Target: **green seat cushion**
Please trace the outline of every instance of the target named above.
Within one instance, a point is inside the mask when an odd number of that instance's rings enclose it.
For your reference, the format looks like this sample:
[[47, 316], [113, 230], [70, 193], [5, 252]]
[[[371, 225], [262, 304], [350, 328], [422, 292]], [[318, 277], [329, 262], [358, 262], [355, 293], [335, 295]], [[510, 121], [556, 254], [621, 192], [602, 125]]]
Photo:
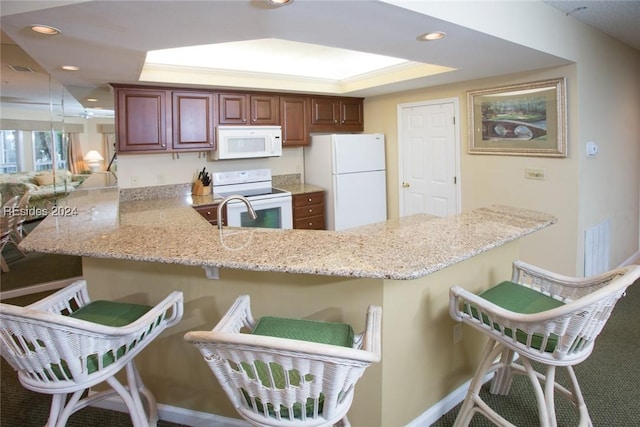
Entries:
[[100, 301], [94, 301], [80, 308], [68, 316], [70, 317], [95, 323], [107, 326], [118, 327], [124, 326], [131, 323], [146, 314], [152, 307], [144, 305], [98, 300]]
[[[107, 326], [118, 327], [124, 326], [129, 324], [141, 317], [153, 307], [144, 305], [98, 300], [100, 301], [94, 301], [80, 308], [69, 315], [69, 317]], [[126, 354], [126, 352], [135, 346], [135, 342], [127, 349], [124, 345], [117, 349], [115, 357], [112, 350], [102, 355], [102, 360], [103, 366], [107, 366], [111, 364], [116, 360]], [[87, 369], [90, 374], [97, 371], [99, 366], [97, 354], [87, 355]], [[51, 366], [57, 378], [62, 379], [63, 376], [59, 366]], [[62, 360], [62, 368], [66, 373], [69, 378], [71, 376], [66, 366], [66, 362]]]
[[[537, 291], [510, 281], [504, 281], [478, 295], [487, 300], [500, 307], [513, 312], [525, 314], [533, 314], [553, 309], [564, 305], [563, 302]], [[557, 335], [552, 334], [548, 339], [545, 351], [550, 352], [554, 352], [558, 339]], [[531, 341], [532, 348], [541, 349], [543, 336], [538, 334], [534, 334]], [[525, 332], [516, 330], [516, 340], [524, 345], [527, 341], [527, 336]], [[478, 314], [476, 309], [472, 307], [472, 315], [478, 319]], [[484, 315], [482, 321], [488, 325], [490, 320]], [[510, 336], [513, 332], [506, 327], [505, 333]], [[498, 325], [494, 323], [494, 328], [499, 329]]]
[[292, 319], [266, 316], [261, 318], [252, 333], [256, 335], [261, 335], [285, 338], [348, 347], [352, 347], [354, 334], [351, 326], [343, 323], [335, 323], [301, 319]]
[[[325, 322], [301, 319], [292, 319], [266, 316], [261, 318], [251, 334], [284, 338], [348, 347], [353, 347], [354, 334], [352, 328], [349, 324]], [[314, 381], [314, 376], [308, 373], [301, 373], [296, 370], [285, 371], [280, 365], [272, 362], [268, 364], [261, 361], [254, 362], [255, 372], [249, 363], [243, 362], [240, 366], [251, 379], [257, 379], [266, 387], [273, 387], [277, 389], [283, 389], [287, 386], [285, 379], [288, 375], [290, 385], [295, 387], [304, 382]], [[293, 404], [293, 417], [300, 420], [304, 406], [307, 418], [313, 416], [314, 408], [314, 400], [310, 397], [306, 402]], [[253, 399], [258, 407], [262, 407], [263, 403], [259, 398], [250, 396], [243, 388], [242, 392], [248, 404], [252, 406]], [[289, 410], [281, 406], [278, 410], [283, 418], [289, 418]], [[324, 397], [322, 393], [318, 398], [318, 413], [322, 412]], [[271, 403], [267, 403], [269, 413], [274, 417], [276, 411]], [[273, 377], [273, 386], [270, 382]]]

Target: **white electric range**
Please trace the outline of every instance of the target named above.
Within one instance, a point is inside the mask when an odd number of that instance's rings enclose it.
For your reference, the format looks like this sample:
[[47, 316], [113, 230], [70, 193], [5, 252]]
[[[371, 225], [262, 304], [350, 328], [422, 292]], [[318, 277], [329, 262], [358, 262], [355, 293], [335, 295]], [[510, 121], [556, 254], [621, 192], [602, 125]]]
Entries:
[[214, 196], [222, 198], [232, 195], [242, 195], [249, 200], [257, 215], [257, 219], [253, 220], [249, 214], [245, 204], [237, 200], [230, 200], [227, 204], [227, 222], [228, 226], [245, 227], [278, 228], [289, 229], [293, 228], [292, 197], [290, 192], [272, 187], [272, 177], [270, 169], [257, 169], [251, 170], [220, 172], [212, 173], [212, 185]]

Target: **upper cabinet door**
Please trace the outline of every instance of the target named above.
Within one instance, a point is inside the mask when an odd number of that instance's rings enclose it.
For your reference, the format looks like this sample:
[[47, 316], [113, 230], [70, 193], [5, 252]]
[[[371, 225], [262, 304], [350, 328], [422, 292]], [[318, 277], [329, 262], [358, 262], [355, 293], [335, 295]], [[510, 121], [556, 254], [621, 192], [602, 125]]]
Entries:
[[332, 127], [338, 125], [339, 103], [336, 98], [318, 97], [320, 98], [312, 97], [311, 100], [311, 108], [312, 112], [311, 121], [311, 126], [328, 126]]
[[356, 98], [344, 98], [340, 100], [340, 125], [355, 129], [356, 130], [363, 130], [363, 100]]
[[261, 95], [250, 95], [250, 107], [251, 125], [280, 125], [279, 116], [279, 96]]
[[280, 120], [282, 128], [282, 135], [283, 147], [305, 146], [310, 144], [310, 134], [309, 130], [310, 116], [310, 98], [306, 96], [280, 96]]
[[211, 150], [215, 148], [214, 124], [215, 114], [215, 94], [210, 92], [204, 92], [174, 91], [172, 95], [173, 129], [173, 149], [188, 150]]
[[245, 94], [232, 94], [220, 94], [218, 99], [219, 103], [219, 124], [248, 124], [248, 98]]
[[117, 103], [116, 120], [118, 147], [118, 152], [134, 152], [167, 151], [167, 136], [171, 134], [171, 121], [167, 120], [169, 91], [154, 89], [134, 89], [116, 88], [116, 99]]

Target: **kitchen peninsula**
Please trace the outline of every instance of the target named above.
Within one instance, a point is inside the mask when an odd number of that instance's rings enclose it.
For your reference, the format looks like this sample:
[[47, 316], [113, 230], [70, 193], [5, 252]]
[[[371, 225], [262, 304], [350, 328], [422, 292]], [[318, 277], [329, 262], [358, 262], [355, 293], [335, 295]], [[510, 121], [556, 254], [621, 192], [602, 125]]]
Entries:
[[183, 290], [186, 312], [181, 323], [160, 337], [140, 358], [138, 365], [146, 382], [160, 403], [226, 417], [238, 417], [199, 354], [181, 339], [186, 331], [211, 329], [239, 294], [250, 294], [254, 314], [307, 318], [351, 323], [357, 332], [364, 328], [364, 314], [369, 303], [383, 307], [383, 361], [369, 368], [357, 388], [349, 417], [354, 426], [401, 426], [413, 421], [471, 377], [483, 340], [471, 331], [465, 331], [461, 342], [453, 344], [453, 323], [448, 314], [448, 289], [456, 283], [476, 292], [510, 276], [512, 260], [518, 258], [519, 239], [553, 224], [556, 218], [544, 213], [502, 206], [491, 206], [448, 218], [417, 215], [339, 232], [332, 231], [226, 228], [221, 232], [192, 209], [194, 201], [190, 194], [142, 200], [125, 200], [116, 186], [89, 188], [92, 179], [65, 201], [77, 214], [47, 218], [20, 244], [24, 250], [83, 256], [83, 271], [92, 297], [150, 303], [171, 290]]

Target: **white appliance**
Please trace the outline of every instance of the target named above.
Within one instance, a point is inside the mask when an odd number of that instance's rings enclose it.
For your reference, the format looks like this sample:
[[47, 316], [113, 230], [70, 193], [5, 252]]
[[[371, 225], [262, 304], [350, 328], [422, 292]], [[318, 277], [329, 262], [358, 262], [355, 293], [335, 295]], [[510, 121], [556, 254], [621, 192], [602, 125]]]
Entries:
[[293, 228], [292, 207], [292, 197], [290, 192], [278, 189], [272, 187], [272, 177], [270, 169], [257, 169], [253, 170], [222, 172], [216, 172], [212, 174], [212, 185], [214, 197], [226, 197], [232, 195], [242, 195], [249, 200], [257, 215], [257, 219], [253, 220], [249, 214], [246, 205], [238, 200], [231, 200], [226, 204], [227, 218], [227, 225], [240, 227], [280, 228], [289, 229]]
[[311, 145], [304, 148], [305, 182], [323, 187], [327, 191], [326, 206], [326, 222], [328, 230], [340, 230], [387, 220], [386, 205], [385, 139], [383, 134], [332, 134], [330, 135], [313, 135]]
[[277, 157], [282, 155], [282, 132], [280, 126], [217, 126], [217, 149], [211, 152], [211, 158], [214, 160]]

